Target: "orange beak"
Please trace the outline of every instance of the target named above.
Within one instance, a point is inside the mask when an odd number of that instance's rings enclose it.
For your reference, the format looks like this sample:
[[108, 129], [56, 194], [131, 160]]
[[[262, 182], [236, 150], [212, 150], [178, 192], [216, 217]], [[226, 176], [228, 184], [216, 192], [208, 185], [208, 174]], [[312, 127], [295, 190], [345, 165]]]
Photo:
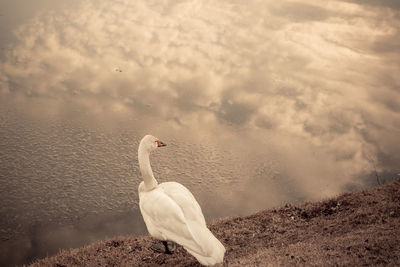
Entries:
[[155, 141], [157, 142], [157, 146], [160, 147], [166, 146], [166, 144], [159, 140]]

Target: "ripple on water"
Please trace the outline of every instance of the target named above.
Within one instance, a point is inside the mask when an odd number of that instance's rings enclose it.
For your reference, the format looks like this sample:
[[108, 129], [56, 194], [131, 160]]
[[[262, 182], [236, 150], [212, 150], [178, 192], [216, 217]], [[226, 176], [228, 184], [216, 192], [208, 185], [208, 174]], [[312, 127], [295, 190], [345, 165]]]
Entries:
[[[104, 214], [110, 211], [117, 213], [137, 210], [138, 203], [137, 186], [141, 180], [137, 160], [137, 146], [142, 135], [137, 130], [126, 127], [117, 131], [103, 131], [101, 127], [86, 126], [85, 121], [77, 122], [54, 120], [42, 122], [34, 120], [8, 112], [8, 119], [3, 121], [0, 131], [0, 184], [0, 226], [2, 238], [29, 229], [29, 223], [59, 223], [72, 222], [89, 214]], [[220, 199], [219, 203], [233, 201], [235, 196], [231, 189], [240, 189], [245, 180], [253, 176], [266, 178], [274, 176], [273, 170], [275, 167], [264, 154], [253, 154], [216, 144], [215, 140], [208, 142], [206, 138], [197, 143], [187, 137], [179, 138], [166, 136], [163, 140], [168, 144], [167, 148], [152, 154], [151, 159], [154, 173], [159, 182], [172, 181], [180, 182], [189, 188], [200, 202], [210, 210], [215, 210], [207, 199], [213, 194]], [[216, 194], [221, 188], [228, 188], [226, 195]], [[216, 217], [218, 213], [210, 213], [206, 216]], [[263, 165], [256, 165], [263, 161]]]

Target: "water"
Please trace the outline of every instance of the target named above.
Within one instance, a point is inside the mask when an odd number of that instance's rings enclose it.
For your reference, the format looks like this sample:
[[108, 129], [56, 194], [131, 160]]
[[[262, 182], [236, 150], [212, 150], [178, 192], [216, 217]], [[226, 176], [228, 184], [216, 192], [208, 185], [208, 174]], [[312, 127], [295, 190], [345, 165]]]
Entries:
[[78, 247], [104, 238], [127, 234], [142, 235], [147, 233], [138, 210], [137, 187], [141, 180], [137, 164], [137, 145], [145, 134], [155, 135], [169, 145], [150, 156], [154, 172], [159, 182], [177, 181], [189, 188], [199, 202], [207, 220], [228, 216], [245, 215], [289, 202], [294, 203], [325, 198], [347, 191], [389, 181], [398, 177], [400, 162], [398, 135], [400, 130], [399, 64], [398, 6], [384, 2], [372, 5], [355, 1], [334, 1], [328, 5], [315, 2], [227, 1], [212, 2], [202, 1], [75, 1], [73, 5], [54, 5], [42, 0], [36, 8], [20, 8], [18, 1], [1, 20], [4, 43], [0, 55], [0, 265], [21, 264], [56, 252], [62, 248]]
[[[76, 247], [109, 237], [130, 234], [139, 235], [147, 233], [138, 208], [137, 187], [141, 180], [137, 162], [137, 146], [143, 134], [135, 128], [135, 124], [118, 124], [117, 128], [106, 128], [104, 120], [85, 124], [89, 117], [76, 113], [74, 118], [61, 121], [51, 118], [44, 120], [34, 120], [25, 114], [3, 110], [3, 123], [0, 134], [1, 160], [1, 215], [2, 261], [6, 262], [12, 258], [19, 263], [56, 252], [61, 248]], [[196, 196], [202, 206], [207, 219], [211, 219], [236, 214], [248, 214], [262, 208], [278, 204], [279, 200], [268, 198], [272, 202], [255, 204], [258, 200], [246, 193], [249, 188], [243, 187], [245, 182], [252, 176], [256, 179], [268, 179], [275, 178], [279, 175], [273, 161], [265, 153], [263, 165], [253, 159], [238, 157], [234, 147], [211, 144], [208, 139], [191, 139], [186, 136], [180, 137], [169, 134], [162, 139], [169, 145], [152, 156], [154, 173], [160, 182], [174, 180], [185, 184]], [[238, 203], [245, 200], [251, 208], [246, 211], [244, 207], [238, 207]], [[269, 180], [263, 181], [264, 185], [268, 184]]]
[[[39, 119], [30, 114], [14, 110], [7, 104], [3, 102], [0, 150], [1, 206], [1, 257], [3, 263], [26, 263], [36, 258], [54, 254], [60, 249], [78, 247], [106, 238], [122, 235], [140, 235], [147, 234], [144, 223], [138, 210], [138, 199], [137, 188], [141, 180], [137, 162], [138, 143], [145, 132], [136, 128], [140, 121], [119, 120], [110, 122], [105, 119], [74, 112], [61, 121], [58, 116]], [[207, 220], [235, 215], [247, 215], [262, 209], [329, 196], [322, 191], [328, 186], [309, 185], [307, 189], [300, 188], [299, 180], [288, 172], [280, 154], [260, 146], [253, 140], [233, 141], [231, 136], [211, 135], [202, 134], [200, 138], [193, 132], [165, 132], [168, 126], [153, 129], [168, 146], [153, 153], [151, 159], [154, 172], [159, 182], [178, 181], [188, 187], [199, 201]], [[322, 192], [313, 191], [317, 186]], [[237, 136], [247, 136], [241, 132]]]

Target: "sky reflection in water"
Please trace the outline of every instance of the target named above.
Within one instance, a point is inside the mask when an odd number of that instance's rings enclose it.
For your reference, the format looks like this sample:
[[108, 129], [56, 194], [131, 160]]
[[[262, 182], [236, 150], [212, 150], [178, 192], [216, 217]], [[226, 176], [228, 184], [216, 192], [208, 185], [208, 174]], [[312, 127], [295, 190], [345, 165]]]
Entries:
[[1, 220], [3, 247], [11, 248], [10, 242], [19, 236], [28, 257], [35, 257], [52, 247], [75, 246], [108, 236], [144, 232], [142, 220], [137, 217], [137, 187], [140, 181], [137, 164], [137, 145], [143, 135], [151, 132], [169, 145], [152, 156], [152, 165], [159, 182], [175, 180], [186, 185], [198, 199], [207, 218], [247, 214], [284, 203], [325, 198], [353, 188], [374, 184], [375, 167], [382, 180], [397, 178], [400, 164], [400, 95], [399, 5], [394, 1], [380, 1], [381, 5], [358, 1], [332, 1], [324, 2], [299, 0], [279, 2], [273, 1], [217, 1], [83, 1], [75, 7], [41, 13], [15, 31], [17, 39], [3, 49], [0, 67], [1, 122], [0, 134]]

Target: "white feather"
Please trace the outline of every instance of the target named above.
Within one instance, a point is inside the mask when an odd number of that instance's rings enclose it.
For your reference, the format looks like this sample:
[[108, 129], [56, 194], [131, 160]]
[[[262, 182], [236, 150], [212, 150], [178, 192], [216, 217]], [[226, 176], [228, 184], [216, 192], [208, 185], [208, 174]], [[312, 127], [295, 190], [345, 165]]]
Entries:
[[213, 265], [222, 262], [224, 257], [225, 249], [221, 243], [211, 232], [207, 227], [203, 214], [199, 205], [190, 191], [182, 185], [176, 182], [169, 182], [158, 184], [153, 175], [148, 159], [150, 152], [156, 148], [152, 143], [157, 141], [156, 137], [149, 136], [145, 136], [142, 140], [139, 146], [139, 163], [144, 181], [139, 186], [139, 204], [141, 212], [150, 235], [160, 240], [169, 240], [177, 243], [181, 245], [203, 265]]

